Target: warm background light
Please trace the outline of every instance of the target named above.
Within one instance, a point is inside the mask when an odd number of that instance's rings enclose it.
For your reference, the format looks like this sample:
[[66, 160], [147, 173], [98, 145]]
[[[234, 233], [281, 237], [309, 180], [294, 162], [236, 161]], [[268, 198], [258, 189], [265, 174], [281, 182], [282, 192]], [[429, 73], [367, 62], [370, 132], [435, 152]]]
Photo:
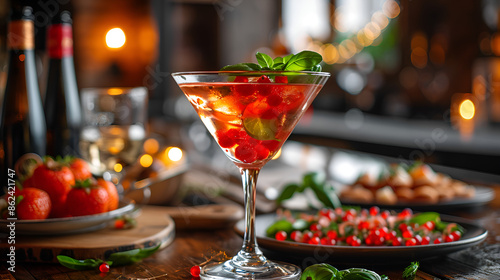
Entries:
[[462, 101], [459, 107], [459, 112], [461, 117], [467, 120], [469, 120], [473, 118], [475, 114], [475, 108], [474, 103], [469, 99], [465, 99], [467, 100]]
[[124, 45], [126, 41], [126, 37], [124, 32], [122, 29], [118, 28], [114, 28], [110, 30], [109, 30], [106, 35], [106, 45], [110, 48], [120, 48]]
[[153, 138], [150, 138], [146, 140], [143, 145], [144, 151], [149, 154], [155, 154], [158, 152], [159, 148], [159, 144], [157, 140]]
[[144, 155], [140, 157], [140, 162], [141, 166], [146, 168], [152, 165], [153, 161], [153, 157], [152, 156], [148, 154], [144, 154]]
[[165, 152], [169, 160], [176, 162], [181, 160], [183, 156], [183, 153], [181, 149], [177, 147], [169, 147]]
[[114, 171], [118, 173], [122, 171], [123, 169], [123, 168], [122, 164], [118, 163], [117, 162], [114, 166]]

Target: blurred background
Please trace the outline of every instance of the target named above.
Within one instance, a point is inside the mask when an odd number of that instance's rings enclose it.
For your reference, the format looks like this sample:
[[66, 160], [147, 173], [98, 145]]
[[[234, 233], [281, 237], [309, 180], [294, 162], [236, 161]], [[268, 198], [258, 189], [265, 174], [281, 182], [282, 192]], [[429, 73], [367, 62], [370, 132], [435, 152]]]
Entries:
[[[226, 65], [242, 62], [255, 62], [255, 52], [264, 52], [272, 56], [281, 56], [307, 49], [321, 53], [324, 59], [323, 70], [333, 74], [313, 104], [314, 114], [306, 117], [291, 136], [292, 140], [350, 151], [356, 151], [407, 160], [423, 160], [430, 163], [500, 175], [500, 38], [498, 17], [500, 10], [500, 1], [405, 0], [134, 0], [42, 0], [26, 2], [35, 9], [35, 31], [38, 74], [42, 84], [46, 73], [45, 30], [52, 16], [62, 9], [71, 10], [73, 17], [75, 66], [79, 88], [97, 87], [144, 86], [149, 90], [149, 115], [151, 119], [165, 123], [190, 124], [188, 134], [197, 150], [207, 150], [211, 139], [200, 124], [196, 125], [197, 117], [170, 76], [173, 71], [216, 70]], [[6, 31], [10, 1], [0, 0], [0, 89], [4, 88], [7, 68]]]

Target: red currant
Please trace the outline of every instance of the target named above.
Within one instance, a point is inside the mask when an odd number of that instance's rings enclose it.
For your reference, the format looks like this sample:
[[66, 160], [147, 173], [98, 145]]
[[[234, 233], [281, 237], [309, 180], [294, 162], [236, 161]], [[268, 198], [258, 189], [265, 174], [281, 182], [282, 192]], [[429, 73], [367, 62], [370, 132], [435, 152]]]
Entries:
[[263, 75], [257, 79], [257, 82], [260, 83], [270, 83], [271, 81], [268, 76], [264, 75]]
[[390, 216], [390, 212], [388, 210], [384, 210], [381, 214], [380, 216], [384, 219], [386, 219]]
[[308, 242], [309, 244], [318, 245], [320, 242], [320, 238], [316, 236], [312, 237]]
[[457, 231], [452, 232], [451, 234], [453, 237], [454, 241], [456, 241], [460, 239], [461, 237], [461, 232], [457, 230]]
[[244, 76], [237, 76], [234, 80], [234, 82], [241, 83], [246, 83], [248, 82], [248, 78]]
[[198, 277], [200, 276], [200, 272], [201, 272], [200, 266], [196, 265], [192, 267], [191, 266], [190, 273], [193, 277]]
[[235, 148], [235, 157], [240, 160], [246, 163], [251, 163], [257, 160], [257, 153], [254, 148], [250, 145], [241, 145]]
[[408, 246], [413, 246], [417, 245], [417, 242], [415, 238], [409, 238], [411, 239], [407, 239], [405, 242], [405, 245]]
[[276, 76], [275, 78], [275, 82], [278, 83], [286, 83], [284, 84], [288, 83], [288, 78], [285, 76]]
[[336, 239], [337, 239], [338, 234], [337, 233], [337, 232], [333, 230], [329, 230], [327, 233], [327, 237], [333, 240]]
[[375, 216], [379, 213], [380, 209], [378, 206], [372, 206], [369, 210], [369, 212], [371, 216]]
[[287, 233], [284, 231], [278, 231], [275, 235], [275, 239], [279, 240], [277, 241], [282, 241], [286, 240], [287, 236]]
[[422, 238], [421, 245], [426, 245], [430, 244], [430, 238], [429, 236], [425, 236], [423, 237]]
[[317, 223], [313, 223], [312, 225], [311, 223], [310, 230], [314, 232], [319, 231], [321, 230], [321, 226]]
[[294, 231], [290, 234], [290, 238], [294, 241], [296, 242], [300, 242], [302, 240], [303, 236], [301, 231], [297, 230], [295, 231]]
[[281, 104], [283, 100], [283, 98], [278, 94], [274, 94], [276, 93], [269, 95], [267, 98], [267, 104], [270, 106], [275, 107]]
[[410, 208], [406, 208], [402, 210], [403, 211], [398, 214], [399, 219], [400, 218], [409, 218], [411, 217], [413, 213], [411, 209]]
[[423, 226], [430, 231], [432, 231], [435, 227], [435, 223], [432, 221], [427, 221]]
[[445, 236], [444, 241], [447, 242], [451, 242], [455, 240], [453, 235], [451, 234], [449, 234]]
[[110, 267], [109, 266], [106, 262], [103, 262], [99, 267], [99, 271], [103, 273], [105, 273], [109, 272]]
[[395, 246], [401, 246], [402, 244], [402, 238], [400, 237], [394, 237], [392, 240], [392, 245]]

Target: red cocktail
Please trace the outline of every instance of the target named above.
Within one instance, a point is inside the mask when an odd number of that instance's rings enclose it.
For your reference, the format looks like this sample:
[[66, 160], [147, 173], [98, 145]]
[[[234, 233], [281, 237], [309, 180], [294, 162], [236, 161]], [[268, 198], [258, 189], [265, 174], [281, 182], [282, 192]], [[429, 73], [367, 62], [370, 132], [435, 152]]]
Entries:
[[305, 71], [297, 72], [248, 71], [220, 71], [218, 72], [202, 72], [176, 73], [172, 75], [197, 112], [203, 122], [227, 156], [241, 171], [245, 197], [245, 233], [243, 246], [239, 253], [228, 262], [203, 267], [200, 275], [202, 279], [298, 279], [300, 275], [300, 268], [289, 264], [268, 261], [259, 249], [256, 240], [254, 224], [255, 216], [255, 196], [257, 176], [261, 168], [275, 155], [291, 133], [297, 123], [314, 99], [328, 78], [330, 73]]

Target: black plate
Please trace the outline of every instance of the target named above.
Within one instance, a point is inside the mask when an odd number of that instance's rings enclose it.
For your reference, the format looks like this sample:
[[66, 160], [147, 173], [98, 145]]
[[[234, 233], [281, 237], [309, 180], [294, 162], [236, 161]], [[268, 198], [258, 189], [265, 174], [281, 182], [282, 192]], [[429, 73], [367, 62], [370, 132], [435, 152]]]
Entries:
[[[467, 230], [461, 240], [447, 243], [425, 245], [392, 247], [388, 246], [361, 246], [357, 247], [334, 245], [336, 246], [315, 245], [286, 241], [278, 241], [275, 239], [266, 237], [265, 232], [268, 226], [276, 221], [276, 214], [261, 215], [256, 217], [256, 229], [257, 241], [260, 247], [266, 249], [282, 253], [304, 256], [321, 257], [321, 259], [326, 260], [349, 262], [364, 262], [368, 261], [372, 263], [402, 262], [415, 261], [435, 257], [459, 251], [480, 243], [486, 238], [488, 231], [483, 228], [473, 224], [468, 220], [456, 217], [441, 215], [441, 219], [446, 222], [454, 222], [459, 224]], [[242, 220], [235, 225], [235, 231], [243, 237], [244, 225], [244, 221]]]

